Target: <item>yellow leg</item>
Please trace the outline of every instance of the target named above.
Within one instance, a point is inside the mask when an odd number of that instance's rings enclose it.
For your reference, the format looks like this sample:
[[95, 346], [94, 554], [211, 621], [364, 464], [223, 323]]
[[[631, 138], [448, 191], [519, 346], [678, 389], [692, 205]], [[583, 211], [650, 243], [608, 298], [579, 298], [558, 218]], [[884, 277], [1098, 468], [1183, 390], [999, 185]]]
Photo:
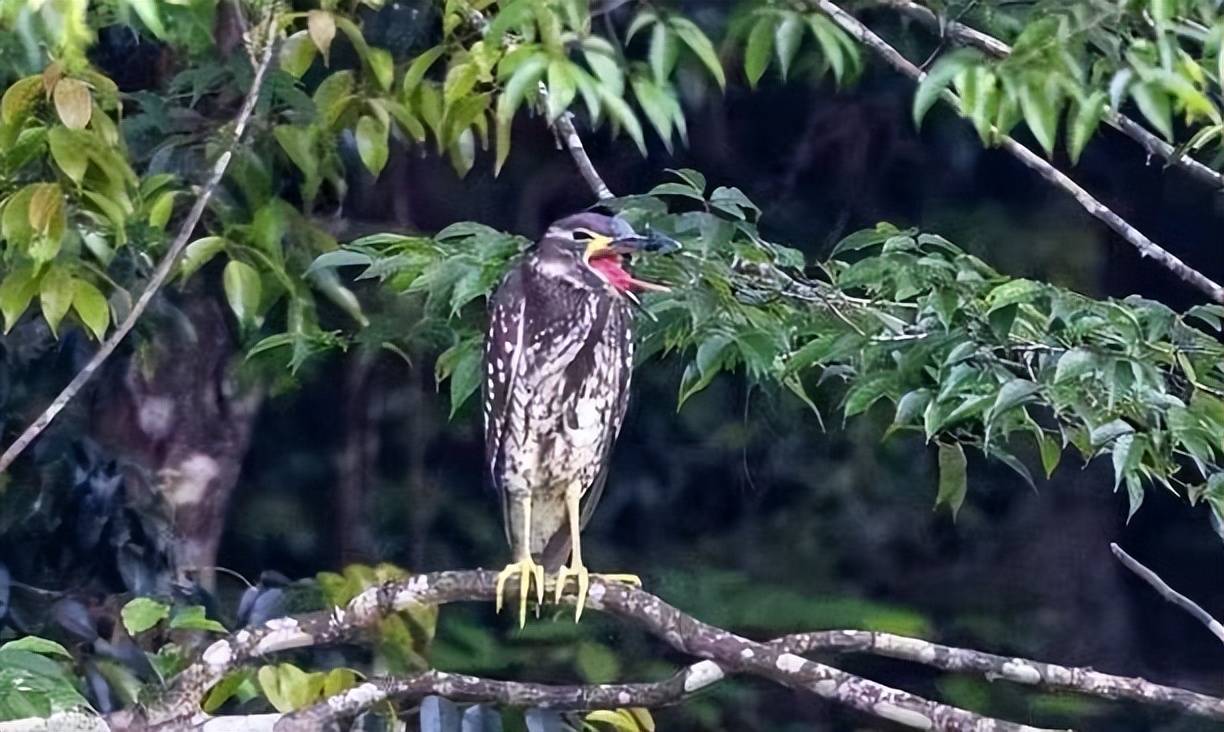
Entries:
[[[589, 589], [591, 575], [582, 562], [580, 531], [580, 495], [576, 492], [567, 492], [566, 498], [568, 522], [571, 536], [571, 562], [569, 566], [561, 566], [557, 575], [554, 600], [559, 603], [570, 576], [575, 577], [577, 584], [575, 622], [579, 621], [584, 608]], [[628, 574], [596, 574], [600, 580], [622, 582], [641, 587], [641, 580], [637, 576]]]
[[525, 626], [528, 598], [533, 580], [535, 584], [538, 605], [543, 603], [544, 595], [544, 573], [543, 566], [536, 563], [531, 557], [529, 543], [531, 524], [531, 508], [529, 498], [523, 508], [523, 532], [515, 548], [516, 561], [506, 566], [498, 575], [496, 586], [496, 611], [500, 613], [503, 604], [505, 583], [511, 577], [518, 574], [519, 582], [519, 612], [520, 628]]

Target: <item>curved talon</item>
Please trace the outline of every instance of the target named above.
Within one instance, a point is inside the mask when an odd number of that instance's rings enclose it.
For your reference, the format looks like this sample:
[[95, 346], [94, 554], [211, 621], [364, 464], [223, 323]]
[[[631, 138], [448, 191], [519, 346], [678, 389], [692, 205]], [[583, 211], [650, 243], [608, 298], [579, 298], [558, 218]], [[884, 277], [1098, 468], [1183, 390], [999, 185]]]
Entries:
[[538, 602], [537, 609], [538, 615], [538, 605], [543, 603], [544, 591], [544, 573], [542, 565], [537, 564], [530, 557], [520, 561], [509, 564], [498, 574], [496, 584], [496, 598], [495, 603], [496, 611], [500, 613], [504, 600], [504, 591], [507, 580], [511, 577], [517, 575], [519, 580], [519, 616], [520, 628], [525, 626], [528, 598], [533, 580], [536, 586]]
[[629, 574], [591, 574], [585, 566], [580, 564], [576, 566], [562, 566], [557, 574], [554, 601], [559, 603], [566, 588], [569, 577], [575, 577], [577, 584], [575, 622], [579, 622], [589, 593], [590, 579], [594, 577], [604, 582], [617, 582], [641, 587], [642, 583], [639, 577]]

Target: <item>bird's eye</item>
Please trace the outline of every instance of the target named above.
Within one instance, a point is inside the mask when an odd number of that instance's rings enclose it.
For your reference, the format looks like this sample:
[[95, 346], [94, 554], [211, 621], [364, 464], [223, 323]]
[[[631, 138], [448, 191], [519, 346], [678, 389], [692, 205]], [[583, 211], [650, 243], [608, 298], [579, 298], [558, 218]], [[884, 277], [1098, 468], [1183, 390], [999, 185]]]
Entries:
[[575, 241], [581, 242], [592, 241], [596, 236], [591, 232], [585, 229], [578, 229], [573, 231], [572, 236]]

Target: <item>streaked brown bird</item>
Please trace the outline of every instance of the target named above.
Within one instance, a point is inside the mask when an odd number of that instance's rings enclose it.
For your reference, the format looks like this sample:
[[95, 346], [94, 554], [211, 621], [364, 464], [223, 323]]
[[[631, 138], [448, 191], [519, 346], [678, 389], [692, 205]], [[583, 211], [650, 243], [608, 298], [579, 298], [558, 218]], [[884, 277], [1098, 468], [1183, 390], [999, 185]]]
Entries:
[[[538, 243], [507, 274], [490, 301], [491, 315], [485, 346], [484, 405], [487, 466], [501, 502], [503, 521], [514, 560], [498, 575], [497, 606], [500, 611], [506, 580], [519, 576], [520, 625], [525, 623], [528, 596], [534, 582], [538, 604], [544, 602], [544, 571], [557, 572], [554, 600], [559, 601], [570, 577], [577, 582], [577, 621], [585, 604], [590, 575], [583, 562], [579, 532], [590, 517], [605, 485], [611, 450], [627, 409], [633, 357], [632, 306], [638, 303], [634, 290], [667, 289], [634, 278], [623, 266], [633, 253], [671, 250], [679, 244], [658, 234], [641, 235], [620, 218], [583, 212], [554, 222]], [[638, 582], [632, 575], [600, 575], [605, 579]]]

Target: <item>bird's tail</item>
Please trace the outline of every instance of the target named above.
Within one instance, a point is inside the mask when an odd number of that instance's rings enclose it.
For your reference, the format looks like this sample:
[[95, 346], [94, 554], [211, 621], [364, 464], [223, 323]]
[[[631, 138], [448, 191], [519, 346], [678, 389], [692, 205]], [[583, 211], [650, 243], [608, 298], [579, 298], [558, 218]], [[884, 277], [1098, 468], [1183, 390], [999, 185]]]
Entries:
[[571, 545], [568, 527], [563, 527], [562, 530], [556, 532], [540, 553], [538, 561], [548, 573], [556, 573], [569, 557]]

